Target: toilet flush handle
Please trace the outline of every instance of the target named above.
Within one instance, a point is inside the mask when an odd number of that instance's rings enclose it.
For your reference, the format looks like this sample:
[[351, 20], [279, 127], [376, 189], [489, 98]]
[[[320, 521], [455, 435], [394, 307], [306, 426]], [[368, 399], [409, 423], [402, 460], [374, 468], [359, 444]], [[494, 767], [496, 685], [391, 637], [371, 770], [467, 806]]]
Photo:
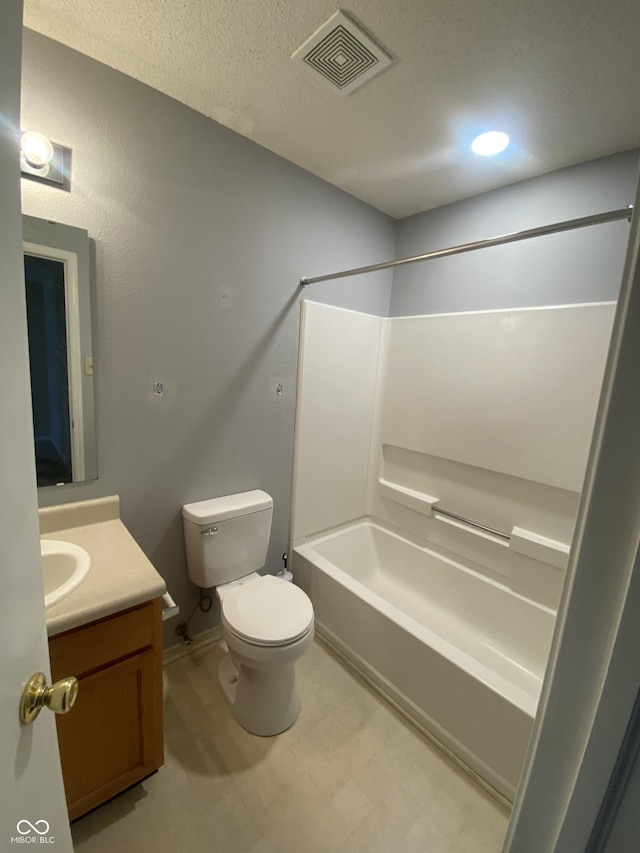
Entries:
[[212, 527], [201, 531], [201, 535], [206, 536], [212, 536], [217, 534], [218, 532], [218, 528], [216, 527]]

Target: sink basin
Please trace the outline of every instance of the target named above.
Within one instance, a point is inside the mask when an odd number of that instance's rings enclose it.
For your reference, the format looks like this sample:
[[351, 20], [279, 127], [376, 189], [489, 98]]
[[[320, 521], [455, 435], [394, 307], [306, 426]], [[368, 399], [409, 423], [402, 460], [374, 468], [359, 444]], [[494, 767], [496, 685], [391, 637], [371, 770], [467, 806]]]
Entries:
[[90, 564], [90, 556], [82, 547], [63, 541], [41, 539], [41, 560], [45, 602], [45, 610], [63, 599], [76, 589], [84, 580], [89, 572]]

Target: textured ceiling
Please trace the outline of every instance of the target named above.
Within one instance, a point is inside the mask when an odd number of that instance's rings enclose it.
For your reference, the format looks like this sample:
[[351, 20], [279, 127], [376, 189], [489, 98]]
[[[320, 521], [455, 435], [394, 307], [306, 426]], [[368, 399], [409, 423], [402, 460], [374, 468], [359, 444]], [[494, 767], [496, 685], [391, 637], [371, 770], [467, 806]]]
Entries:
[[[535, 175], [640, 145], [640, 14], [637, 0], [398, 0], [348, 0], [342, 8], [395, 59], [389, 68], [346, 98], [334, 93], [301, 63], [292, 61], [290, 56], [338, 7], [328, 0], [25, 0], [25, 25], [160, 90], [397, 218]], [[476, 133], [493, 128], [511, 133], [513, 146], [493, 160], [472, 155], [467, 144]]]

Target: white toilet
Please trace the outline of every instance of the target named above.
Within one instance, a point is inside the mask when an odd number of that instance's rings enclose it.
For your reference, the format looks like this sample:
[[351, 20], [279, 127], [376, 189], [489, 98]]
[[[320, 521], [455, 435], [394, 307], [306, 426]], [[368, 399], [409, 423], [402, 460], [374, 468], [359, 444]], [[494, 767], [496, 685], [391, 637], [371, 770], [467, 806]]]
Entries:
[[256, 490], [184, 505], [182, 509], [188, 573], [195, 585], [205, 588], [215, 587], [221, 608], [223, 637], [230, 649], [219, 665], [219, 681], [236, 720], [248, 731], [261, 736], [275, 735], [289, 728], [298, 716], [300, 704], [295, 685], [295, 663], [312, 642], [314, 634], [313, 608], [310, 599], [299, 587], [271, 575], [260, 576], [255, 572], [265, 564], [272, 520], [273, 500], [266, 492]]

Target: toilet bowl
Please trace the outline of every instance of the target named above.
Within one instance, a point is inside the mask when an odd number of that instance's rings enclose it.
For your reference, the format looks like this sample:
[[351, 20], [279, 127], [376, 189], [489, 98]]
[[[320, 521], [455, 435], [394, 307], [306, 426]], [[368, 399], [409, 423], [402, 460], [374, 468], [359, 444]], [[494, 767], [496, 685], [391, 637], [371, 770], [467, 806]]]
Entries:
[[235, 719], [248, 731], [261, 736], [275, 735], [289, 728], [299, 715], [300, 703], [295, 684], [295, 663], [311, 644], [314, 635], [313, 608], [306, 594], [294, 585], [270, 575], [252, 575], [219, 587], [216, 591], [221, 607], [223, 637], [229, 649], [221, 661], [218, 672], [219, 682]]
[[260, 575], [256, 572], [265, 565], [273, 512], [273, 499], [264, 491], [255, 490], [184, 505], [182, 509], [188, 574], [191, 580], [202, 588], [215, 588], [220, 605], [223, 637], [229, 649], [219, 665], [219, 681], [234, 717], [247, 731], [265, 736], [278, 734], [291, 726], [298, 715], [300, 704], [295, 685], [295, 663], [312, 642], [314, 634], [313, 609], [311, 601], [301, 589], [272, 575]]

